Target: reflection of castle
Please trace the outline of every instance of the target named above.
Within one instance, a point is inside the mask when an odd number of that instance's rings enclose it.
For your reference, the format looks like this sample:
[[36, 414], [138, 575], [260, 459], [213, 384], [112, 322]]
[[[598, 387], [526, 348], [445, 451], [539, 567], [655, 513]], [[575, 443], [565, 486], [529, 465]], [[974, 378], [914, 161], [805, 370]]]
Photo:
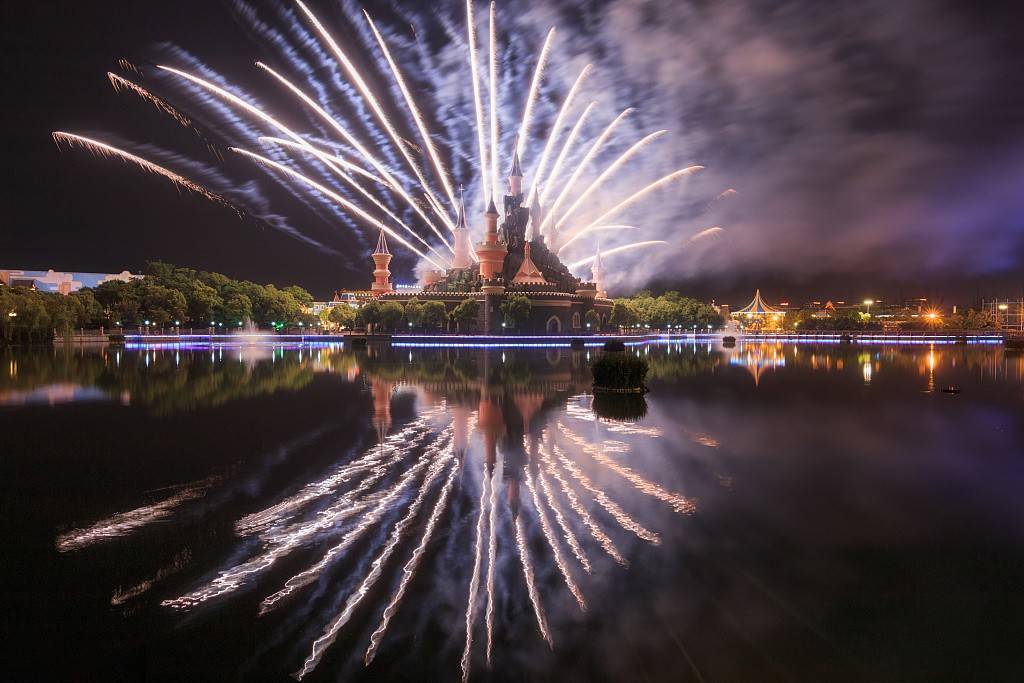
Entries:
[[584, 282], [574, 276], [558, 257], [559, 233], [553, 221], [546, 221], [536, 190], [527, 209], [518, 154], [515, 153], [508, 179], [509, 193], [504, 198], [504, 220], [498, 225], [499, 214], [492, 198], [484, 215], [486, 231], [482, 241], [472, 246], [464, 204], [460, 198], [456, 226], [453, 230], [454, 254], [449, 269], [428, 271], [423, 280], [423, 290], [414, 294], [393, 292], [388, 268], [391, 258], [382, 232], [374, 254], [373, 291], [383, 301], [406, 301], [411, 298], [444, 302], [450, 310], [467, 297], [475, 299], [481, 304], [477, 327], [487, 333], [499, 332], [502, 327], [500, 305], [504, 296], [525, 295], [531, 302], [530, 319], [520, 331], [530, 333], [582, 333], [586, 328], [586, 314], [593, 309], [602, 328], [607, 324], [612, 305], [603, 292], [600, 258], [595, 259], [592, 282]]
[[373, 398], [375, 426], [387, 425], [385, 431], [390, 427], [390, 401], [395, 387], [408, 384], [419, 388], [430, 403], [444, 404], [452, 424], [455, 450], [461, 460], [465, 459], [472, 431], [479, 436], [482, 447], [483, 464], [489, 474], [500, 465], [506, 501], [514, 516], [519, 512], [521, 491], [520, 484], [524, 468], [536, 463], [536, 451], [544, 425], [543, 415], [553, 410], [563, 411], [570, 396], [587, 392], [591, 384], [584, 351], [553, 349], [544, 363], [518, 366], [513, 356], [497, 364], [498, 351], [480, 349], [469, 352], [451, 351], [438, 352], [434, 361], [427, 354], [417, 363], [389, 362], [383, 358], [364, 357], [361, 369], [369, 378]]

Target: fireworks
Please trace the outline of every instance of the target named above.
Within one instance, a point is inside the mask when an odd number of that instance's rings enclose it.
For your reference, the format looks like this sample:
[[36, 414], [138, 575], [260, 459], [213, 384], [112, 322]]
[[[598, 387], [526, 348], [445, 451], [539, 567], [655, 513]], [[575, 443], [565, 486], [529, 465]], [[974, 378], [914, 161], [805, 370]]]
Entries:
[[195, 193], [212, 201], [234, 208], [226, 199], [207, 190], [191, 180], [157, 164], [103, 142], [79, 135], [60, 131], [56, 131], [51, 135], [59, 147], [62, 143], [70, 147], [79, 146], [97, 155], [117, 158], [137, 166], [147, 172], [164, 177], [179, 188]]
[[[318, 130], [300, 132], [283, 125], [271, 106], [263, 106], [193, 59], [190, 67], [157, 66], [155, 72], [175, 75], [190, 97], [222, 119], [242, 114], [273, 130], [261, 131], [233, 119], [232, 134], [219, 134], [207, 145], [216, 158], [225, 147], [240, 150], [257, 138], [282, 150], [271, 164], [245, 152], [268, 168], [302, 180], [311, 191], [299, 197], [312, 203], [340, 204], [346, 211], [335, 215], [353, 218], [358, 225], [395, 233], [400, 229], [409, 239], [398, 239], [398, 244], [435, 267], [446, 268], [449, 259], [440, 252], [453, 249], [447, 237], [454, 226], [455, 185], [451, 170], [462, 158], [471, 160], [467, 183], [477, 183], [483, 204], [500, 199], [502, 149], [519, 154], [531, 171], [525, 206], [530, 206], [536, 194], [549, 210], [538, 234], [563, 233], [558, 250], [585, 249], [584, 240], [595, 232], [621, 229], [606, 224], [662, 186], [703, 167], [693, 165], [655, 181], [623, 198], [610, 181], [623, 166], [667, 133], [661, 130], [648, 134], [621, 153], [612, 137], [633, 108], [626, 108], [592, 140], [585, 131], [597, 103], [589, 102], [564, 136], [564, 128], [593, 68], [587, 63], [561, 99], [547, 76], [547, 67], [555, 53], [556, 27], [549, 28], [539, 45], [528, 84], [507, 74], [520, 72], [502, 56], [502, 49], [515, 49], [515, 61], [521, 60], [521, 44], [499, 42], [499, 9], [494, 1], [487, 8], [486, 63], [482, 66], [473, 0], [465, 1], [465, 31], [471, 111], [459, 112], [429, 98], [442, 90], [443, 71], [417, 37], [418, 56], [409, 57], [406, 43], [377, 24], [367, 12], [348, 20], [362, 32], [364, 42], [341, 45], [332, 30], [301, 0], [295, 0], [299, 18], [289, 28], [317, 58], [309, 62], [279, 39], [271, 41], [283, 52], [280, 71], [258, 61], [255, 66], [278, 82], [312, 117]], [[114, 156], [169, 179], [179, 187], [230, 207], [220, 192], [208, 189], [183, 175], [102, 141], [59, 131], [53, 134], [58, 143], [79, 144], [98, 154]], [[120, 67], [132, 77], [108, 73], [115, 90], [134, 93], [183, 126], [198, 131], [196, 121], [207, 119], [190, 114], [143, 80], [148, 71], [123, 60]], [[502, 87], [521, 90], [524, 97], [502, 97]], [[736, 192], [730, 188], [706, 205], [705, 210]], [[506, 101], [514, 101], [518, 111], [502, 111]], [[537, 127], [548, 131], [542, 140], [532, 135]], [[444, 114], [432, 119], [428, 114], [430, 106]], [[347, 158], [325, 151], [339, 146]], [[336, 91], [345, 96], [341, 106], [333, 98]], [[520, 122], [502, 130], [501, 120]], [[606, 209], [599, 205], [606, 195], [612, 205]], [[542, 105], [549, 101], [554, 120]], [[354, 112], [347, 117], [337, 111], [346, 108]], [[385, 80], [392, 89], [373, 86]], [[443, 129], [436, 135], [428, 121]]]

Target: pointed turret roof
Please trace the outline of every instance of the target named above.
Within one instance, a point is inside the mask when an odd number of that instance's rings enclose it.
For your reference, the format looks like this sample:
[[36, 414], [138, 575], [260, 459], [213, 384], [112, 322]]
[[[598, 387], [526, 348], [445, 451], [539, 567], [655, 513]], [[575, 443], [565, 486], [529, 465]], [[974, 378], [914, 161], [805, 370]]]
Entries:
[[773, 313], [777, 312], [776, 309], [766, 304], [762, 298], [759, 288], [755, 294], [754, 299], [745, 307], [736, 311], [736, 313], [747, 314], [747, 313], [757, 315]]
[[385, 231], [382, 229], [379, 234], [379, 237], [377, 245], [373, 254], [375, 255], [379, 255], [383, 254], [390, 255], [385, 236]]
[[522, 178], [523, 176], [521, 169], [518, 151], [518, 142], [519, 138], [517, 134], [514, 143], [512, 165], [508, 175], [510, 177], [515, 177]]
[[495, 215], [495, 216], [499, 215], [494, 201], [493, 197], [491, 197], [488, 204], [487, 208], [484, 215]]
[[463, 192], [462, 186], [460, 186], [460, 193], [459, 204], [457, 208], [457, 212], [456, 229], [464, 229], [468, 230], [468, 226], [466, 220]]
[[530, 255], [531, 242], [526, 242], [524, 249], [524, 258], [520, 267], [512, 281], [516, 284], [546, 284], [547, 282], [543, 275], [534, 263]]
[[537, 187], [533, 194], [533, 199], [530, 208], [530, 216], [534, 221], [538, 223], [538, 227], [542, 226], [544, 216], [539, 197], [541, 193]]

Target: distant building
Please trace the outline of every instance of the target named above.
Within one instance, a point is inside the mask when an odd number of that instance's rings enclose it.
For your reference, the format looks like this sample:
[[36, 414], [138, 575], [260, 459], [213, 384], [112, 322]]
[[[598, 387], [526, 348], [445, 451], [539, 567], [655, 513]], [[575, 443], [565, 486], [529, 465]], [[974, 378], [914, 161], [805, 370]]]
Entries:
[[135, 275], [126, 270], [116, 274], [63, 272], [55, 271], [51, 269], [46, 271], [13, 269], [0, 269], [0, 283], [13, 288], [20, 287], [33, 289], [44, 292], [57, 293], [66, 295], [84, 288], [93, 288], [105, 282], [114, 281], [128, 282], [133, 279], [141, 279], [143, 275]]
[[983, 301], [982, 310], [986, 311], [996, 326], [1002, 330], [1024, 332], [1024, 298], [1014, 300], [1008, 299], [1000, 299], [989, 301]]

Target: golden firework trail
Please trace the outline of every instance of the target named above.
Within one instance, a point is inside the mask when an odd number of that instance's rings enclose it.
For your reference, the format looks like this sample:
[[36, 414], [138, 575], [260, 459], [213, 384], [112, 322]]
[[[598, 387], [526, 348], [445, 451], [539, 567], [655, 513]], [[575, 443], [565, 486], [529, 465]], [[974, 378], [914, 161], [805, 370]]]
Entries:
[[[165, 70], [189, 81], [230, 102], [282, 132], [305, 149], [312, 151], [315, 150], [307, 141], [289, 128], [258, 108], [251, 105], [232, 93], [203, 79], [183, 71], [170, 67], [158, 65], [159, 69]], [[450, 250], [454, 251], [437, 229], [429, 220], [416, 203], [400, 186], [379, 162], [345, 131], [346, 140], [362, 154], [391, 184], [393, 189], [408, 202], [434, 231]], [[263, 69], [275, 77], [298, 96], [340, 132], [345, 130], [338, 124], [320, 107], [286, 79], [264, 64], [257, 62], [257, 66]], [[324, 161], [326, 165], [340, 176], [344, 174], [333, 161]], [[404, 244], [408, 244], [402, 238], [397, 238]]]
[[546, 203], [548, 197], [557, 179], [562, 166], [576, 138], [581, 131], [587, 117], [596, 105], [596, 102], [591, 101], [587, 106], [577, 120], [566, 139], [562, 147], [549, 176], [544, 179], [544, 189], [540, 191], [541, 202]]
[[489, 83], [491, 150], [490, 157], [492, 181], [492, 187], [491, 198], [496, 199], [500, 185], [499, 172], [499, 141], [498, 92], [498, 65], [496, 19], [496, 3], [492, 1], [489, 8]]
[[[571, 232], [581, 232], [603, 223], [649, 194], [673, 181], [687, 176], [697, 171], [704, 169], [704, 166], [694, 165], [673, 172], [647, 185], [612, 207], [588, 225]], [[572, 233], [566, 236], [571, 237]]]
[[572, 577], [566, 564], [543, 507], [531, 474], [527, 468], [525, 475], [525, 482], [529, 491], [541, 525], [542, 533], [552, 551], [552, 556], [559, 571], [562, 575], [566, 586], [577, 602], [580, 609], [586, 611], [586, 603], [580, 590]]
[[626, 566], [627, 562], [604, 531], [600, 528], [589, 513], [581, 504], [571, 487], [558, 469], [550, 453], [543, 447], [540, 452], [546, 470], [559, 484], [561, 491], [568, 501], [572, 510], [576, 513], [595, 539], [602, 547], [608, 555], [621, 565]]
[[599, 153], [618, 124], [633, 112], [635, 108], [627, 108], [620, 113], [602, 132], [592, 144], [566, 183], [552, 205], [545, 220], [545, 224], [554, 224], [554, 217], [557, 213], [558, 209], [569, 195], [576, 181], [595, 156]]
[[553, 449], [559, 461], [565, 469], [581, 486], [592, 494], [596, 502], [603, 508], [625, 529], [632, 532], [640, 538], [654, 545], [660, 545], [660, 539], [657, 534], [648, 530], [630, 516], [616, 503], [612, 500], [587, 477], [561, 450], [557, 445]]
[[257, 161], [290, 175], [312, 187], [358, 215], [373, 226], [384, 231], [404, 246], [442, 270], [446, 267], [443, 263], [438, 261], [419, 250], [391, 228], [336, 193], [322, 185], [300, 173], [260, 155], [240, 148], [230, 147], [232, 151], [249, 157]]
[[300, 0], [296, 0], [296, 3], [311, 22], [334, 54], [367, 102], [422, 186], [425, 192], [429, 194], [432, 192], [421, 169], [412, 157], [405, 142], [391, 123], [372, 90], [363, 78], [361, 74], [313, 12]]
[[470, 660], [473, 638], [473, 626], [475, 619], [476, 606], [481, 564], [481, 555], [485, 516], [487, 511], [488, 497], [490, 486], [490, 479], [487, 475], [485, 465], [480, 497], [474, 549], [474, 562], [469, 587], [465, 619], [466, 627], [466, 633], [465, 644], [461, 660], [462, 680], [467, 681], [469, 677], [470, 667]]
[[569, 526], [562, 511], [555, 500], [549, 483], [542, 470], [538, 468], [537, 479], [545, 501], [553, 513], [567, 543], [586, 573], [591, 573], [592, 569], [590, 563], [582, 549], [576, 536]]
[[364, 664], [369, 665], [374, 658], [392, 617], [394, 616], [423, 556], [439, 520], [445, 509], [458, 473], [458, 464], [454, 462], [425, 528], [419, 544], [403, 568], [402, 578], [395, 593], [383, 612], [380, 623], [370, 638], [370, 643], [364, 657]]
[[[414, 465], [407, 470], [400, 480], [389, 488], [370, 511], [351, 529], [345, 533], [341, 541], [330, 548], [318, 562], [287, 580], [283, 588], [263, 600], [260, 607], [260, 614], [268, 612], [278, 603], [293, 593], [314, 582], [328, 565], [344, 552], [369, 529], [375, 526], [415, 477], [427, 466], [438, 449], [444, 448], [444, 444], [435, 443], [432, 447], [427, 449]], [[450, 441], [450, 434], [446, 433], [438, 441]]]
[[[256, 66], [264, 70], [287, 88], [307, 105], [323, 120], [342, 136], [348, 144], [358, 151], [361, 156], [365, 159], [388, 181], [392, 190], [402, 198], [424, 221], [435, 233], [449, 249], [453, 251], [452, 247], [414, 199], [405, 190], [401, 184], [377, 158], [372, 154], [346, 129], [332, 117], [326, 111], [304, 92], [283, 76], [262, 62], [257, 62]], [[450, 230], [455, 226], [445, 212], [441, 211], [437, 213], [443, 219]], [[302, 140], [299, 144], [309, 144]]]
[[[338, 173], [341, 178], [380, 210], [387, 215], [434, 254], [447, 262], [448, 259], [424, 239], [353, 178], [343, 173]], [[359, 168], [335, 157], [310, 145], [302, 145], [289, 141], [277, 138], [263, 136], [258, 139], [262, 142], [269, 142], [312, 154], [325, 163], [337, 162], [353, 169]], [[386, 182], [359, 169], [360, 172], [381, 183]]]
[[466, 0], [466, 11], [467, 33], [474, 105], [476, 121], [483, 200], [483, 205], [487, 206], [491, 191], [489, 185], [487, 156], [482, 99], [480, 89], [480, 79], [478, 71], [475, 21], [473, 11], [473, 0]]
[[535, 582], [533, 570], [525, 539], [525, 534], [521, 517], [517, 516], [515, 520], [515, 532], [516, 542], [527, 588], [529, 597], [537, 620], [539, 630], [544, 640], [548, 643], [549, 647], [553, 647], [553, 641], [549, 631]]
[[433, 143], [433, 140], [420, 111], [406, 83], [383, 38], [369, 14], [364, 9], [364, 14], [392, 72], [423, 141], [436, 173], [440, 179], [451, 206], [455, 206], [455, 200], [453, 186]]
[[205, 198], [228, 207], [240, 214], [237, 208], [232, 205], [227, 199], [207, 190], [195, 182], [162, 166], [156, 164], [136, 155], [103, 142], [73, 133], [61, 131], [56, 131], [51, 134], [59, 148], [62, 143], [72, 147], [77, 145], [98, 156], [117, 158], [132, 164], [147, 172], [164, 177], [177, 187], [199, 195]]
[[611, 164], [582, 192], [557, 221], [555, 225], [556, 229], [560, 228], [570, 215], [595, 191], [612, 175], [642, 149], [659, 137], [665, 134], [667, 130], [660, 130], [646, 136], [632, 146], [621, 155]]
[[523, 115], [518, 134], [516, 151], [522, 158], [532, 121], [532, 114], [534, 105], [539, 93], [540, 84], [545, 66], [550, 52], [552, 42], [556, 31], [555, 27], [551, 27], [545, 38], [528, 92]]
[[169, 116], [186, 128], [194, 129], [193, 122], [184, 114], [161, 98], [157, 96], [147, 89], [135, 83], [112, 72], [108, 72], [107, 77], [116, 92], [129, 91], [149, 102], [161, 112]]
[[525, 205], [530, 206], [546, 169], [550, 154], [563, 124], [563, 120], [567, 113], [576, 94], [592, 68], [592, 64], [587, 64], [582, 70], [563, 101], [549, 134], [534, 174], [534, 178]]
[[[651, 246], [668, 244], [668, 242], [661, 240], [652, 240], [633, 243], [607, 250], [602, 252], [602, 257], [605, 257], [633, 249]], [[595, 260], [597, 256], [591, 256], [568, 265], [571, 270], [589, 264]]]
[[385, 546], [371, 564], [370, 570], [357, 588], [348, 598], [342, 610], [325, 629], [322, 635], [314, 641], [310, 655], [305, 660], [301, 669], [295, 674], [296, 678], [301, 679], [316, 667], [325, 651], [332, 645], [341, 629], [347, 624], [353, 613], [381, 576], [383, 567], [397, 549], [404, 533], [418, 514], [424, 500], [434, 481], [451, 460], [452, 449], [450, 445], [446, 452], [431, 464], [417, 495], [402, 518], [395, 526]]
[[701, 231], [695, 234], [688, 239], [686, 243], [687, 245], [704, 238], [718, 236], [724, 233], [723, 227], [715, 226]]

